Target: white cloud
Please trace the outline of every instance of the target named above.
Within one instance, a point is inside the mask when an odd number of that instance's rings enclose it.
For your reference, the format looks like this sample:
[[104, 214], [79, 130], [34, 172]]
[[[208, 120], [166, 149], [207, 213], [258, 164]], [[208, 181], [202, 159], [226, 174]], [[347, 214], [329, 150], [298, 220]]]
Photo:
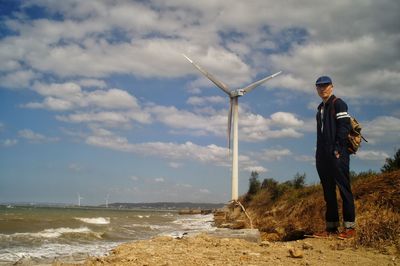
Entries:
[[[203, 163], [211, 164], [216, 166], [231, 167], [231, 160], [228, 156], [228, 152], [227, 148], [212, 144], [204, 146], [198, 145], [191, 142], [180, 143], [164, 142], [130, 143], [128, 139], [124, 137], [118, 136], [108, 130], [101, 129], [94, 127], [93, 129], [93, 134], [87, 137], [85, 141], [89, 145], [125, 152], [129, 152], [141, 155], [142, 156], [153, 156], [169, 160], [173, 160], [179, 164], [174, 163], [173, 166], [178, 166], [188, 160]], [[251, 171], [255, 169], [261, 172], [267, 171], [267, 169], [259, 165], [256, 159], [250, 157], [244, 154], [239, 154], [239, 168], [245, 171]]]
[[[49, 84], [35, 83], [33, 88], [36, 92], [45, 97], [44, 101], [41, 103], [29, 103], [24, 106], [28, 108], [42, 108], [59, 111], [69, 110], [75, 108], [83, 108], [88, 107], [110, 109], [138, 109], [139, 107], [137, 100], [134, 96], [123, 90], [117, 89], [87, 91], [83, 91], [79, 85], [72, 82], [56, 84]], [[102, 85], [93, 80], [87, 80], [83, 82], [86, 85], [90, 84], [95, 85], [93, 84]]]
[[268, 169], [262, 166], [248, 166], [250, 167], [245, 167], [244, 170], [250, 172], [256, 171], [256, 172], [260, 173], [264, 173], [268, 171]]
[[271, 119], [274, 124], [279, 125], [294, 127], [301, 127], [304, 123], [304, 122], [296, 118], [294, 114], [285, 112], [277, 112], [271, 115]]
[[391, 142], [396, 143], [400, 143], [400, 138], [399, 134], [400, 130], [400, 119], [395, 117], [389, 116], [379, 116], [370, 121], [363, 122], [361, 123], [363, 127], [362, 133], [366, 138], [368, 140], [368, 144], [389, 143]]
[[165, 182], [165, 179], [162, 177], [158, 178], [156, 178], [153, 180], [157, 183], [161, 183]]
[[[313, 121], [305, 123], [297, 118], [294, 114], [282, 112], [274, 113], [269, 120], [260, 115], [251, 113], [247, 110], [240, 107], [239, 135], [241, 141], [249, 141], [247, 142], [262, 141], [271, 138], [298, 138], [304, 135], [299, 131], [310, 131], [310, 128], [314, 129]], [[218, 111], [206, 112], [198, 114], [185, 110], [181, 110], [172, 106], [168, 107], [164, 106], [153, 106], [145, 110], [153, 114], [156, 120], [176, 130], [182, 130], [181, 133], [197, 135], [206, 135], [210, 134], [222, 137], [226, 137], [227, 121], [227, 112], [223, 109]], [[180, 133], [176, 131], [174, 133]]]
[[178, 168], [182, 167], [183, 164], [178, 162], [170, 162], [168, 163], [169, 167], [177, 169]]
[[[156, 0], [146, 3], [120, 1], [88, 3], [80, 1], [69, 1], [64, 4], [39, 0], [23, 6], [37, 5], [54, 14], [61, 15], [65, 20], [36, 19], [28, 22], [7, 18], [4, 24], [17, 34], [0, 40], [0, 60], [6, 64], [5, 69], [12, 70], [20, 68], [20, 62], [26, 64], [35, 71], [41, 71], [61, 76], [104, 77], [117, 73], [122, 74], [126, 73], [142, 77], [179, 77], [191, 73], [200, 76], [179, 54], [185, 52], [222, 80], [237, 86], [249, 81], [260, 71], [266, 71], [266, 67], [286, 71], [283, 75], [268, 84], [311, 93], [314, 81], [318, 75], [328, 73], [333, 76], [338, 92], [350, 97], [378, 98], [394, 101], [399, 99], [396, 92], [399, 83], [398, 56], [399, 31], [397, 17], [400, 9], [395, 0], [372, 2], [310, 2], [299, 5], [297, 1], [278, 2], [257, 0], [246, 4], [239, 2], [220, 2], [204, 1], [200, 4], [177, 0], [165, 2]], [[114, 31], [122, 32], [125, 38], [115, 41]], [[209, 81], [201, 77], [205, 86], [214, 86]], [[372, 15], [371, 10], [380, 10]], [[265, 54], [265, 48], [271, 52]]]
[[260, 158], [266, 161], [275, 161], [280, 160], [284, 157], [292, 155], [292, 152], [288, 149], [266, 149], [268, 150], [264, 150]]
[[203, 189], [199, 189], [199, 192], [205, 194], [210, 194], [211, 193], [208, 189], [202, 188]]
[[89, 87], [102, 88], [106, 88], [107, 86], [106, 82], [102, 80], [94, 79], [80, 79], [75, 82], [83, 87]]
[[134, 181], [138, 181], [140, 178], [136, 176], [131, 176], [130, 179]]
[[22, 105], [22, 107], [34, 109], [44, 109], [56, 111], [65, 111], [73, 109], [74, 105], [72, 102], [57, 98], [51, 97], [46, 97], [43, 102], [39, 103], [37, 102], [33, 102]]
[[225, 97], [217, 96], [200, 97], [196, 96], [191, 96], [187, 101], [188, 104], [193, 105], [200, 105], [219, 104], [223, 104], [227, 102], [229, 98]]
[[386, 152], [382, 151], [376, 151], [370, 150], [364, 151], [366, 150], [361, 150], [357, 152], [356, 157], [362, 160], [379, 161], [385, 161], [385, 159], [390, 157]]
[[59, 140], [59, 138], [55, 137], [48, 137], [38, 133], [36, 133], [33, 131], [29, 129], [25, 129], [18, 131], [19, 138], [20, 137], [27, 140], [32, 143], [38, 143], [51, 142], [55, 142]]
[[295, 159], [297, 161], [306, 162], [310, 162], [314, 163], [315, 161], [315, 157], [307, 155], [299, 155], [301, 156], [296, 156]]
[[181, 184], [179, 183], [175, 185], [177, 187], [191, 189], [189, 188], [193, 188], [193, 186], [189, 184]]
[[0, 72], [0, 86], [3, 87], [13, 89], [29, 88], [31, 81], [35, 79], [37, 75], [31, 70], [17, 70], [19, 71], [11, 72], [7, 73], [3, 75], [2, 76]]
[[6, 147], [10, 147], [15, 145], [19, 142], [18, 141], [17, 139], [7, 139], [3, 140], [0, 142], [2, 146]]
[[76, 163], [72, 163], [68, 165], [68, 169], [69, 169], [75, 172], [79, 172], [83, 169], [82, 166]]

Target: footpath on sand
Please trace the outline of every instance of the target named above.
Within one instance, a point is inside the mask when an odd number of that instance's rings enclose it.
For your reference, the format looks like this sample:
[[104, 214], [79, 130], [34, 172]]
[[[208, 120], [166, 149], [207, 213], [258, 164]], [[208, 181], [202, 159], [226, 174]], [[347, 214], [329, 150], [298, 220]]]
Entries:
[[[114, 249], [108, 257], [90, 258], [85, 261], [83, 265], [400, 265], [399, 256], [382, 254], [372, 249], [350, 247], [346, 241], [338, 240], [333, 238], [325, 239], [319, 239], [311, 238], [289, 242], [273, 242], [263, 241], [258, 243], [236, 238], [226, 238], [203, 234], [195, 236], [186, 236], [181, 239], [164, 236], [146, 240], [123, 244]], [[54, 265], [62, 265], [55, 261]]]

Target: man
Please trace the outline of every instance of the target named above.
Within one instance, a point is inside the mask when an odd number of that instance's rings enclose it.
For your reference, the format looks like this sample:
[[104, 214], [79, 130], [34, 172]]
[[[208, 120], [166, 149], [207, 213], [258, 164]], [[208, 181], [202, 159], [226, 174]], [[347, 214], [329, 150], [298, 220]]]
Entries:
[[[326, 227], [325, 231], [313, 234], [316, 237], [322, 237], [337, 236], [341, 239], [351, 238], [355, 236], [355, 213], [354, 200], [350, 185], [349, 170], [349, 164], [350, 160], [347, 148], [347, 137], [351, 128], [350, 121], [350, 117], [347, 112], [348, 108], [345, 102], [341, 98], [336, 98], [333, 94], [333, 84], [331, 78], [327, 76], [322, 76], [317, 79], [316, 84], [317, 93], [321, 97], [322, 101], [318, 107], [318, 111], [316, 116], [317, 122], [317, 139], [316, 162], [316, 167], [322, 184], [326, 206], [326, 213], [325, 215]], [[341, 233], [338, 232], [339, 222], [338, 206], [336, 194], [336, 188], [338, 186], [343, 203], [343, 217], [345, 230]]]

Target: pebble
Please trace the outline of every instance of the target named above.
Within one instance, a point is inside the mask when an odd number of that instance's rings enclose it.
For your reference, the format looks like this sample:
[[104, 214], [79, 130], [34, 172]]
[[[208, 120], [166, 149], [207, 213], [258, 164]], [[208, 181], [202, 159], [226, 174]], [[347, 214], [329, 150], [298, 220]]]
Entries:
[[302, 249], [305, 250], [313, 250], [313, 246], [309, 243], [308, 242], [304, 242], [302, 245]]
[[289, 251], [290, 256], [293, 258], [303, 258], [303, 252], [301, 250], [294, 248], [290, 248]]

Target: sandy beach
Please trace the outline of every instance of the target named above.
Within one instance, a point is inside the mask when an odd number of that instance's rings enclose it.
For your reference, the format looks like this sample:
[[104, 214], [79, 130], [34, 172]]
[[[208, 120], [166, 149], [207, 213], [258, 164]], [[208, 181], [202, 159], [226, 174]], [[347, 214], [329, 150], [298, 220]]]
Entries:
[[[250, 242], [242, 239], [222, 238], [204, 234], [177, 239], [170, 237], [160, 237], [124, 244], [116, 247], [109, 256], [87, 259], [83, 265], [340, 265], [400, 265], [399, 255], [391, 254], [382, 254], [375, 250], [363, 248], [356, 248], [349, 242], [333, 239], [317, 239], [311, 238], [290, 242], [273, 242], [263, 241], [259, 243]], [[55, 265], [67, 265], [65, 264], [55, 263]]]

